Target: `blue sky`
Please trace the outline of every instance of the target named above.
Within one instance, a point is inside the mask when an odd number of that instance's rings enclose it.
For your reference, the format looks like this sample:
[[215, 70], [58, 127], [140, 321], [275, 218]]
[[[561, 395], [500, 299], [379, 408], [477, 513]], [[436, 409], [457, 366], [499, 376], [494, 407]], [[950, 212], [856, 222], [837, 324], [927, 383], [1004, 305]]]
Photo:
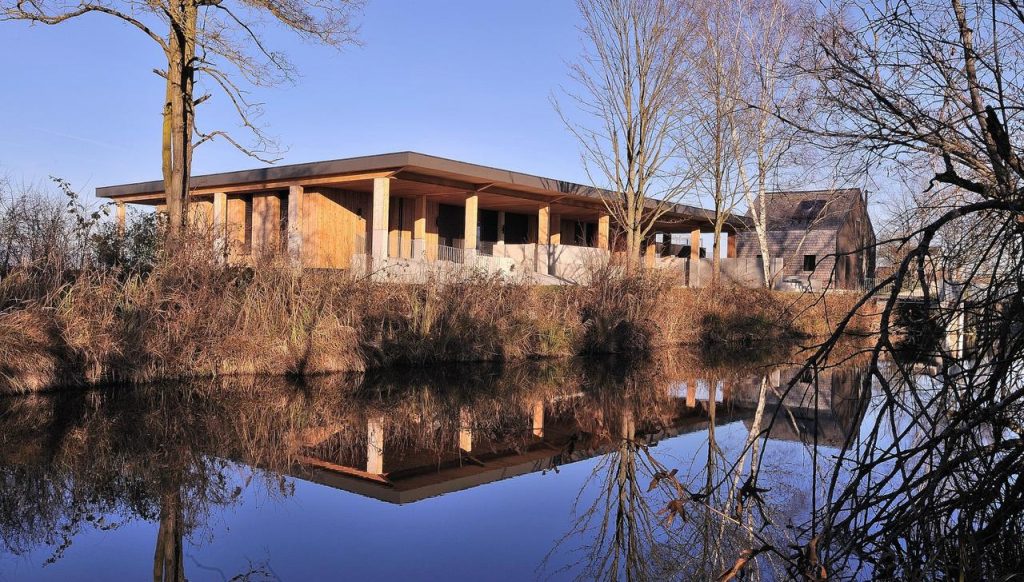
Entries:
[[[576, 5], [568, 0], [402, 2], [395, 0], [370, 0], [360, 20], [362, 46], [338, 51], [304, 42], [282, 30], [269, 32], [272, 47], [286, 52], [302, 74], [295, 84], [255, 90], [253, 97], [266, 105], [261, 122], [286, 149], [280, 163], [295, 163], [393, 151], [410, 150], [576, 181], [587, 181], [579, 161], [578, 146], [553, 109], [549, 97], [569, 81], [567, 64], [581, 52]], [[0, 171], [19, 180], [38, 181], [55, 174], [69, 180], [84, 195], [98, 186], [159, 178], [159, 137], [163, 81], [151, 72], [164, 60], [155, 45], [137, 31], [101, 14], [51, 27], [13, 23], [0, 23], [0, 128]], [[261, 166], [227, 146], [217, 144], [200, 147], [195, 157], [195, 174]], [[200, 111], [200, 125], [233, 126], [234, 118], [216, 103]]]

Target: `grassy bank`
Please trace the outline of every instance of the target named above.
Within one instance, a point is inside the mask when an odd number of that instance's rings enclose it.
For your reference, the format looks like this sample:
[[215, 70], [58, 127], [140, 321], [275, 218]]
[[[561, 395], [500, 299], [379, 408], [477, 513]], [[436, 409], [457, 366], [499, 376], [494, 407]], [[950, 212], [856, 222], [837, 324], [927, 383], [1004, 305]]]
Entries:
[[852, 297], [811, 297], [735, 288], [688, 290], [674, 287], [658, 273], [647, 272], [625, 275], [609, 268], [586, 286], [536, 287], [482, 275], [443, 276], [418, 285], [382, 283], [337, 272], [298, 272], [274, 261], [249, 269], [219, 267], [199, 250], [158, 262], [148, 274], [128, 276], [117, 270], [92, 270], [62, 277], [40, 276], [28, 270], [12, 272], [0, 282], [0, 393], [27, 392], [61, 386], [224, 375], [305, 375], [454, 361], [506, 361], [596, 353], [647, 354], [661, 347], [689, 344], [730, 344], [821, 335], [852, 306]]

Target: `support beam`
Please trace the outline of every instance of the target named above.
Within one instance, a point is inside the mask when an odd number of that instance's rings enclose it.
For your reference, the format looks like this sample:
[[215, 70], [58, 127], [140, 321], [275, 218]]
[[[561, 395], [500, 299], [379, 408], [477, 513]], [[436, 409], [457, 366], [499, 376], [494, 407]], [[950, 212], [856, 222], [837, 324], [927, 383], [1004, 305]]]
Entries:
[[300, 269], [303, 265], [303, 226], [302, 221], [304, 194], [304, 186], [290, 186], [288, 197], [288, 226], [287, 230], [288, 238], [287, 246], [290, 259], [293, 267]]
[[384, 434], [382, 417], [372, 417], [367, 420], [367, 457], [366, 472], [378, 475], [384, 473], [383, 462]]
[[549, 247], [550, 239], [550, 231], [551, 219], [550, 206], [544, 205], [538, 209], [537, 222], [537, 242], [536, 271], [545, 274], [549, 274], [549, 259], [550, 251]]
[[464, 263], [472, 266], [475, 262], [477, 251], [478, 213], [478, 201], [479, 195], [475, 192], [467, 194], [465, 202], [464, 241]]
[[700, 257], [701, 231], [698, 229], [693, 229], [690, 235], [690, 244], [691, 248], [689, 264], [688, 283], [688, 287], [693, 288], [701, 287], [700, 274]]
[[550, 245], [556, 246], [561, 244], [561, 215], [557, 214], [551, 214], [550, 229]]
[[544, 404], [543, 400], [536, 400], [532, 407], [532, 433], [534, 436], [542, 438], [544, 435]]
[[227, 195], [223, 192], [214, 192], [213, 197], [212, 226], [215, 252], [218, 262], [224, 262], [227, 252]]
[[376, 269], [388, 258], [389, 226], [390, 178], [374, 178], [373, 183], [372, 206], [372, 232], [370, 253], [372, 260], [372, 269]]
[[602, 213], [598, 220], [597, 244], [597, 248], [608, 251], [610, 248], [610, 215]]
[[126, 230], [126, 206], [124, 202], [117, 202], [116, 205], [117, 233], [119, 237], [124, 237]]
[[459, 448], [463, 451], [468, 452], [472, 452], [472, 417], [468, 410], [464, 408], [461, 408], [459, 414]]
[[415, 207], [414, 223], [412, 245], [412, 259], [425, 260], [426, 246], [426, 242], [427, 200], [426, 196], [421, 195], [416, 198]]

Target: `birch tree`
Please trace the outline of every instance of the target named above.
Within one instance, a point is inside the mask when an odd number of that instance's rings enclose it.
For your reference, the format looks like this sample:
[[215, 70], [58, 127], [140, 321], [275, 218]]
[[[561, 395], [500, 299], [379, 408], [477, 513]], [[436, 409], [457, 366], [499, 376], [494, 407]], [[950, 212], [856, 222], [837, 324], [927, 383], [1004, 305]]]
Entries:
[[743, 194], [753, 225], [762, 259], [764, 283], [768, 288], [772, 287], [771, 260], [772, 253], [768, 241], [768, 182], [783, 170], [788, 156], [799, 149], [801, 139], [798, 128], [785, 122], [786, 118], [807, 114], [813, 103], [807, 96], [811, 88], [809, 75], [792, 69], [790, 64], [801, 57], [806, 41], [805, 15], [813, 8], [800, 0], [758, 0], [741, 4], [744, 12], [741, 22], [743, 62], [750, 81], [744, 88], [746, 92], [730, 123], [733, 130], [733, 155], [739, 159], [738, 170]]
[[693, 40], [688, 46], [686, 67], [692, 76], [685, 93], [685, 152], [695, 170], [697, 194], [713, 211], [712, 222], [714, 237], [712, 248], [712, 284], [719, 283], [721, 267], [721, 235], [726, 223], [742, 199], [745, 186], [740, 170], [742, 161], [751, 153], [750, 142], [737, 111], [742, 107], [745, 83], [749, 82], [749, 72], [745, 70], [743, 55], [744, 37], [740, 23], [744, 15], [739, 2], [708, 3], [690, 0], [692, 9], [687, 13], [693, 24], [686, 35]]
[[607, 211], [624, 238], [629, 265], [637, 264], [644, 239], [651, 235], [656, 222], [687, 192], [691, 183], [689, 171], [683, 163], [679, 138], [681, 127], [679, 87], [685, 86], [679, 75], [683, 70], [685, 34], [680, 33], [682, 6], [671, 0], [579, 0], [578, 6], [583, 19], [582, 31], [586, 49], [580, 60], [571, 67], [571, 76], [580, 89], [566, 95], [583, 119], [572, 118], [556, 101], [556, 108], [580, 144], [583, 164], [592, 182], [604, 185], [616, 195], [603, 199]]
[[[292, 77], [293, 68], [283, 53], [274, 50], [266, 44], [262, 31], [267, 25], [278, 24], [305, 39], [338, 48], [354, 42], [354, 15], [361, 6], [361, 0], [331, 0], [312, 2], [301, 0], [254, 0], [243, 2], [228, 0], [84, 0], [77, 2], [62, 0], [0, 0], [0, 20], [18, 20], [49, 25], [56, 25], [90, 15], [104, 15], [115, 18], [133, 27], [158, 47], [165, 60], [164, 69], [153, 71], [162, 78], [166, 86], [162, 132], [162, 170], [171, 238], [175, 237], [185, 223], [193, 151], [201, 144], [216, 139], [223, 139], [245, 154], [268, 161], [266, 154], [273, 151], [273, 143], [255, 122], [261, 107], [250, 99], [247, 87], [270, 85]], [[205, 129], [196, 125], [196, 108], [214, 93], [196, 93], [197, 84], [224, 95], [238, 116], [240, 125], [252, 134], [252, 140], [235, 138], [227, 128], [217, 127]]]

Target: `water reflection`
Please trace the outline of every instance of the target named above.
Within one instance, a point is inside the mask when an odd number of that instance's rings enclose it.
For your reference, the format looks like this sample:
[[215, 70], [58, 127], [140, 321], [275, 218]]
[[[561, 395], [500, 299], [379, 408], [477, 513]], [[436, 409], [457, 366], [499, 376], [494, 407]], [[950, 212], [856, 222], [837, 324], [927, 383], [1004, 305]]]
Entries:
[[[547, 474], [546, 487], [573, 489], [576, 507], [568, 508], [558, 531], [503, 532], [497, 537], [540, 536], [552, 550], [530, 565], [535, 575], [634, 579], [675, 577], [715, 579], [745, 555], [768, 575], [773, 567], [769, 555], [757, 555], [765, 535], [785, 535], [785, 525], [804, 509], [776, 506], [755, 476], [766, 457], [761, 437], [806, 448], [842, 446], [856, 432], [865, 403], [864, 373], [855, 367], [833, 368], [785, 390], [800, 368], [759, 362], [710, 364], [701, 355], [677, 353], [641, 365], [580, 361], [397, 372], [358, 378], [322, 377], [299, 383], [254, 378], [0, 400], [0, 543], [5, 554], [32, 557], [27, 575], [39, 574], [40, 561], [61, 562], [82, 558], [65, 555], [76, 540], [138, 521], [154, 523], [152, 573], [158, 581], [204, 578], [209, 572], [186, 560], [188, 540], [197, 536], [217, 544], [216, 517], [225, 511], [260, 512], [244, 492], [257, 486], [274, 500], [291, 499], [299, 482], [329, 486], [341, 500], [350, 493], [400, 506], [455, 494], [521, 475]], [[244, 556], [244, 565], [216, 577], [243, 579], [275, 578], [293, 560], [322, 560], [320, 572], [332, 572], [331, 556], [289, 555], [268, 547], [264, 556]]]

